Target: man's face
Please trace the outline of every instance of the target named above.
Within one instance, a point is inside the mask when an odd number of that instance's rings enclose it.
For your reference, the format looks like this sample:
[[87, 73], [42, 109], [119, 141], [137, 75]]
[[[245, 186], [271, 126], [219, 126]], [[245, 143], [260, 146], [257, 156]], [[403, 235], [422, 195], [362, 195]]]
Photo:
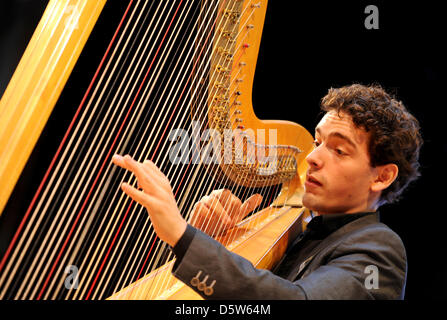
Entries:
[[309, 165], [305, 186], [305, 193], [303, 199], [304, 206], [321, 214], [330, 213], [350, 213], [368, 211], [372, 202], [370, 188], [375, 178], [375, 170], [371, 167], [367, 148], [369, 135], [364, 129], [356, 128], [350, 116], [342, 111], [339, 115], [336, 111], [329, 111], [323, 118], [316, 127], [315, 136], [315, 148], [306, 158]]

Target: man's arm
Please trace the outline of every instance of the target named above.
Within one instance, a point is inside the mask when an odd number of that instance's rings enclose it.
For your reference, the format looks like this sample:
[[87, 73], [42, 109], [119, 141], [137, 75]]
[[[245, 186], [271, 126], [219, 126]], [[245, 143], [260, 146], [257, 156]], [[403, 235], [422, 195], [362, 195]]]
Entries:
[[206, 299], [292, 299], [306, 299], [305, 292], [298, 285], [277, 276], [269, 271], [255, 268], [251, 262], [242, 257], [227, 250], [224, 246], [201, 231], [188, 224], [185, 234], [178, 243], [181, 247], [173, 247], [177, 258], [172, 271], [175, 276]]
[[[263, 299], [267, 300], [280, 299], [288, 300], [321, 299], [399, 299], [403, 297], [405, 279], [406, 263], [405, 252], [400, 240], [391, 230], [384, 227], [376, 227], [363, 230], [346, 239], [323, 257], [316, 258], [315, 265], [305, 277], [294, 282], [283, 279], [269, 271], [255, 268], [252, 263], [240, 256], [229, 251], [219, 243], [199, 230], [195, 230], [189, 225], [185, 234], [192, 235], [189, 246], [182, 257], [176, 261], [173, 271], [174, 275], [201, 295], [207, 299]], [[378, 280], [377, 287], [371, 286], [368, 279], [371, 273], [365, 272], [367, 266], [377, 266]]]

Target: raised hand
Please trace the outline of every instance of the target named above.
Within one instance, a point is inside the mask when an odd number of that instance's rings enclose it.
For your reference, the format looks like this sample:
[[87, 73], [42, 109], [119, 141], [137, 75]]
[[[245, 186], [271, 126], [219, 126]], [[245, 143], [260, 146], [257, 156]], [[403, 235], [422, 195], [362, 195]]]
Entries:
[[166, 176], [162, 173], [152, 161], [146, 160], [142, 163], [134, 160], [128, 155], [124, 156], [114, 155], [112, 159], [113, 163], [132, 172], [136, 176], [140, 190], [133, 187], [126, 182], [121, 185], [122, 190], [135, 201], [141, 204], [147, 209], [155, 231], [159, 237], [173, 247], [181, 237], [186, 229], [187, 223], [180, 214], [170, 183]]

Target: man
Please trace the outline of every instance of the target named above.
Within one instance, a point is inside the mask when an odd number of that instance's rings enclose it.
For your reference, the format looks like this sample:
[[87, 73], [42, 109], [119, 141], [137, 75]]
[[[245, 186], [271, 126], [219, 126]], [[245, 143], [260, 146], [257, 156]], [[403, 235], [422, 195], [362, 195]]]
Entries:
[[[419, 151], [422, 144], [418, 121], [408, 112], [401, 102], [395, 100], [380, 87], [355, 84], [350, 86], [330, 90], [322, 100], [322, 110], [326, 113], [315, 129], [315, 149], [305, 158], [309, 165], [302, 204], [312, 211], [313, 217], [304, 233], [295, 240], [273, 272], [257, 269], [247, 260], [229, 251], [201, 231], [187, 224], [180, 214], [167, 179], [152, 162], [138, 163], [129, 156], [114, 156], [114, 163], [133, 172], [137, 177], [141, 191], [125, 183], [121, 186], [125, 193], [146, 207], [158, 236], [172, 246], [177, 259], [172, 273], [206, 298], [221, 299], [402, 299], [404, 295], [407, 269], [405, 249], [399, 236], [379, 221], [378, 207], [396, 201], [408, 184], [419, 176]], [[212, 221], [216, 216], [228, 229], [259, 204], [259, 195], [253, 195], [244, 204], [227, 190], [218, 190], [195, 205], [194, 214], [196, 221]], [[214, 218], [207, 218], [211, 212]]]

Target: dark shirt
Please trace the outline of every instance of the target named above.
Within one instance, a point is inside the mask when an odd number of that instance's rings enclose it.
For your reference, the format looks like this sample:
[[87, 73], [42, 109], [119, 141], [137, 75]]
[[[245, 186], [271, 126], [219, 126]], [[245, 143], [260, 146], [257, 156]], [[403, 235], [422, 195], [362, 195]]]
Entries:
[[[301, 264], [311, 251], [324, 239], [333, 232], [350, 222], [367, 215], [375, 215], [379, 221], [379, 212], [360, 212], [362, 213], [348, 214], [343, 213], [339, 214], [328, 214], [316, 216], [311, 213], [313, 218], [309, 222], [305, 231], [299, 235], [295, 241], [289, 246], [285, 254], [272, 272], [281, 277], [291, 281], [295, 281], [298, 275], [296, 267]], [[197, 230], [188, 224], [187, 228], [182, 236], [173, 248], [173, 251], [177, 259], [174, 265], [174, 269], [178, 266], [186, 252]]]

